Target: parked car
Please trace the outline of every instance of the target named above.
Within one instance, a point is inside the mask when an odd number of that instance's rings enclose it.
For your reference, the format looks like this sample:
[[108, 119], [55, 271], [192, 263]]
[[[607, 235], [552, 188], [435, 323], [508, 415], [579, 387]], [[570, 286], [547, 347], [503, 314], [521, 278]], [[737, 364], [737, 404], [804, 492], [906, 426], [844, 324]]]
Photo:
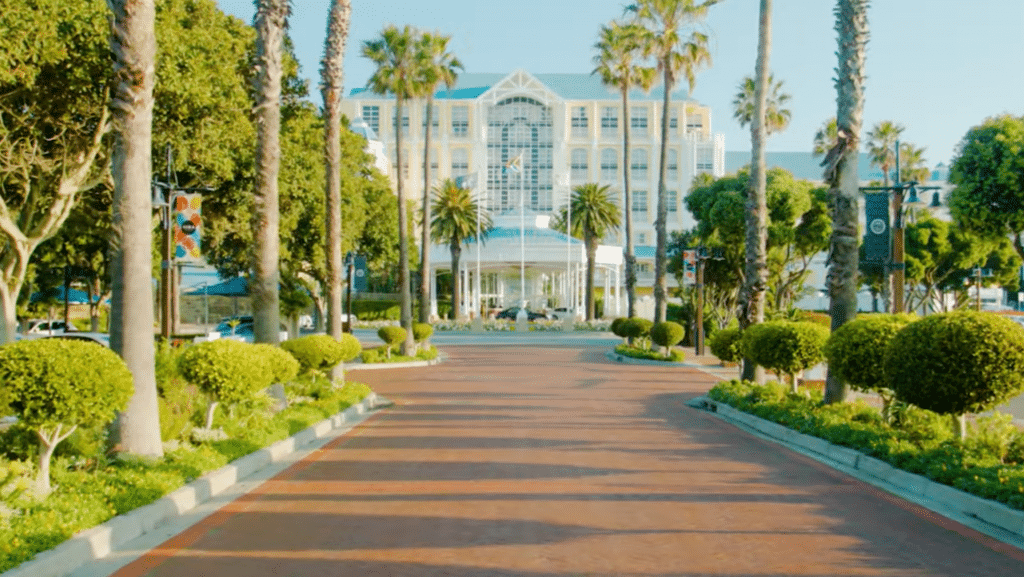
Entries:
[[26, 335], [35, 334], [53, 334], [62, 333], [66, 331], [74, 331], [74, 325], [69, 330], [64, 320], [44, 319], [36, 319], [28, 322], [27, 328], [25, 332]]
[[563, 320], [568, 317], [571, 318], [577, 318], [583, 315], [580, 310], [573, 311], [572, 309], [565, 307], [557, 307], [548, 315], [552, 318], [558, 320]]
[[108, 333], [90, 332], [66, 332], [56, 333], [50, 334], [33, 334], [24, 336], [26, 340], [55, 339], [76, 340], [92, 342], [109, 348], [110, 344], [110, 337]]
[[[509, 307], [499, 312], [495, 317], [497, 319], [503, 319], [516, 321], [521, 307]], [[528, 308], [526, 309], [528, 321], [547, 320], [548, 316], [541, 312], [532, 311]]]

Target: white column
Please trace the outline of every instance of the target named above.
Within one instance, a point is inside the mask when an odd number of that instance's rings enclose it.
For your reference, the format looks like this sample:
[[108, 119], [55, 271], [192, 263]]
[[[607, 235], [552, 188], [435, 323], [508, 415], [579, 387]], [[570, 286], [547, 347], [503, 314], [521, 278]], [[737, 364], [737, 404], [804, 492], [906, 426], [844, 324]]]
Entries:
[[615, 313], [616, 317], [621, 316], [622, 286], [622, 265], [618, 263], [615, 267], [615, 292], [616, 296], [615, 307]]
[[438, 269], [433, 267], [428, 273], [430, 276], [430, 288], [431, 292], [430, 313], [431, 318], [439, 318], [438, 312], [437, 276]]

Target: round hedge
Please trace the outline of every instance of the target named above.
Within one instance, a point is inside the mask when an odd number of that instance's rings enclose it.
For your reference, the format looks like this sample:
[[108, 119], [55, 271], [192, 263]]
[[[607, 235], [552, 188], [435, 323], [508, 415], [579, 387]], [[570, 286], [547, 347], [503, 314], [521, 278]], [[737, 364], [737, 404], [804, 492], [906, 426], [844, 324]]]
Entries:
[[379, 338], [385, 342], [390, 347], [394, 347], [405, 341], [407, 336], [407, 332], [403, 327], [397, 326], [386, 326], [380, 328], [377, 333]]
[[433, 329], [431, 325], [427, 323], [414, 323], [412, 327], [414, 342], [421, 343], [433, 335]]
[[0, 346], [0, 381], [5, 403], [23, 423], [32, 427], [52, 427], [58, 424], [88, 426], [107, 423], [113, 420], [117, 412], [125, 409], [134, 391], [133, 377], [123, 361], [116, 353], [98, 344], [83, 341], [51, 338], [16, 342]]
[[309, 335], [286, 341], [281, 344], [281, 348], [291, 354], [298, 362], [303, 373], [328, 371], [341, 362], [346, 351], [344, 346], [338, 341], [328, 335], [319, 334], [315, 335]]
[[788, 375], [791, 383], [795, 385], [794, 378], [795, 374], [817, 364], [823, 360], [822, 349], [829, 335], [828, 329], [818, 323], [802, 321], [772, 321], [748, 327], [741, 339], [741, 347], [743, 354], [757, 364], [781, 375]]
[[653, 326], [653, 322], [647, 319], [635, 317], [631, 317], [624, 322], [622, 329], [625, 334], [625, 337], [632, 339], [648, 337]]
[[358, 357], [362, 351], [362, 346], [358, 339], [352, 335], [347, 333], [343, 333], [338, 341], [342, 348], [341, 355], [341, 362], [348, 362]]
[[931, 315], [905, 326], [895, 335], [885, 353], [883, 365], [885, 380], [898, 399], [941, 414], [960, 415], [985, 411], [1014, 397], [1024, 390], [1024, 329], [1012, 321], [988, 312], [958, 311]]
[[743, 357], [740, 349], [740, 344], [741, 332], [739, 328], [731, 328], [721, 329], [712, 333], [708, 340], [708, 343], [711, 353], [723, 362], [737, 362], [741, 361]]
[[300, 364], [292, 354], [277, 346], [262, 343], [260, 344], [255, 344], [257, 354], [261, 356], [268, 362], [272, 375], [272, 383], [287, 383], [293, 381], [298, 375], [300, 368]]
[[609, 328], [612, 333], [621, 338], [628, 338], [624, 331], [624, 327], [625, 323], [628, 319], [624, 317], [619, 317], [614, 319], [611, 323]]
[[895, 335], [905, 326], [917, 318], [913, 315], [903, 314], [874, 314], [859, 317], [839, 327], [829, 338], [823, 350], [824, 355], [830, 369], [841, 380], [856, 390], [867, 392], [886, 392], [888, 388], [883, 372], [883, 364], [885, 352]]
[[680, 324], [670, 321], [665, 321], [653, 325], [650, 329], [650, 335], [652, 342], [662, 347], [672, 347], [681, 341], [685, 334], [685, 330]]
[[192, 346], [185, 350], [179, 358], [179, 366], [183, 376], [217, 401], [226, 404], [232, 404], [249, 398], [255, 393], [272, 385], [273, 371], [270, 363], [255, 345], [231, 339], [219, 339]]

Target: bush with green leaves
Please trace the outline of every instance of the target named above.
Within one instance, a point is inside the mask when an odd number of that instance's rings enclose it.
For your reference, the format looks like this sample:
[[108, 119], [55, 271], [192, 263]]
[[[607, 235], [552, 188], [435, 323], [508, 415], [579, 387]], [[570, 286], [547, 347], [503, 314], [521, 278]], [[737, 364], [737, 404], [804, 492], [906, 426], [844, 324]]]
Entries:
[[422, 343], [431, 337], [433, 333], [433, 327], [427, 323], [414, 323], [412, 327], [414, 341], [417, 343]]
[[39, 464], [36, 488], [39, 495], [50, 493], [50, 459], [56, 446], [80, 426], [100, 425], [112, 421], [117, 412], [125, 409], [134, 391], [133, 377], [121, 358], [109, 349], [91, 342], [60, 339], [42, 339], [16, 342], [0, 347], [0, 382], [3, 386], [6, 403], [23, 425], [35, 429], [40, 443]]
[[390, 358], [392, 350], [395, 349], [405, 341], [407, 336], [407, 332], [403, 327], [397, 326], [385, 326], [378, 329], [378, 337], [386, 343], [387, 347], [387, 356]]
[[830, 370], [839, 378], [855, 390], [879, 394], [883, 401], [883, 418], [889, 419], [894, 393], [888, 386], [883, 373], [883, 364], [885, 352], [895, 335], [905, 326], [917, 318], [913, 315], [903, 314], [872, 314], [859, 317], [839, 327], [827, 340], [823, 350], [824, 355]]
[[626, 339], [627, 337], [625, 330], [625, 324], [628, 319], [624, 317], [617, 317], [610, 323], [609, 329], [612, 333], [621, 338]]
[[291, 354], [299, 362], [301, 374], [307, 374], [322, 375], [328, 372], [341, 362], [350, 347], [327, 335], [309, 335], [285, 341], [281, 344], [281, 348]]
[[362, 346], [359, 340], [351, 334], [347, 333], [343, 333], [338, 341], [341, 346], [341, 362], [348, 362], [358, 357], [362, 350]]
[[257, 354], [261, 355], [268, 363], [272, 372], [272, 383], [287, 383], [295, 379], [298, 375], [300, 368], [300, 364], [294, 355], [280, 347], [268, 344], [261, 343], [253, 345], [257, 348]]
[[664, 321], [652, 325], [649, 332], [652, 342], [658, 346], [663, 347], [667, 350], [679, 343], [683, 338], [685, 334], [685, 330], [680, 324], [670, 321]]
[[905, 326], [895, 335], [885, 353], [883, 368], [886, 382], [900, 400], [937, 413], [955, 416], [962, 438], [966, 436], [965, 414], [986, 411], [1024, 392], [1024, 328], [1007, 319], [991, 313], [971, 311], [958, 311], [931, 315]]
[[634, 344], [639, 338], [646, 348], [646, 341], [650, 336], [650, 331], [653, 326], [653, 322], [647, 319], [636, 317], [631, 317], [624, 322], [622, 329], [628, 339], [630, 344]]
[[212, 399], [208, 408], [205, 427], [211, 429], [214, 412], [218, 404], [222, 403], [230, 406], [251, 398], [272, 384], [273, 373], [270, 364], [254, 345], [230, 339], [220, 339], [193, 345], [184, 351], [178, 360], [182, 375]]
[[737, 327], [732, 327], [718, 330], [712, 333], [708, 339], [708, 343], [711, 353], [723, 362], [727, 362], [738, 363], [743, 357], [740, 348], [741, 330]]
[[741, 338], [741, 349], [744, 356], [759, 365], [773, 371], [780, 376], [785, 375], [793, 391], [797, 391], [796, 374], [823, 361], [822, 349], [829, 335], [829, 330], [819, 323], [803, 321], [771, 321], [748, 327]]

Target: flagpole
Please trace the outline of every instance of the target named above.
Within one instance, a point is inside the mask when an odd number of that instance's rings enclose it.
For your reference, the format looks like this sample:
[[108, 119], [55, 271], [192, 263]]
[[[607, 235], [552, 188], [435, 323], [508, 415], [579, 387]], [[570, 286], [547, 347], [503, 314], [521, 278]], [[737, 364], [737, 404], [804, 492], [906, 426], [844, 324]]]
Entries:
[[525, 262], [525, 176], [526, 172], [525, 167], [525, 163], [523, 160], [523, 152], [520, 152], [519, 158], [520, 162], [520, 193], [521, 217], [520, 222], [521, 228], [520, 232], [521, 256], [520, 269], [522, 302], [521, 307], [525, 309], [526, 305]]
[[[481, 209], [481, 201], [478, 197], [477, 202], [477, 226], [476, 243], [477, 243], [476, 260], [475, 297], [475, 306], [477, 309], [477, 314], [482, 317], [483, 305], [482, 305], [480, 273], [481, 263], [481, 244], [480, 231]], [[475, 173], [472, 181], [474, 185], [478, 185]]]

